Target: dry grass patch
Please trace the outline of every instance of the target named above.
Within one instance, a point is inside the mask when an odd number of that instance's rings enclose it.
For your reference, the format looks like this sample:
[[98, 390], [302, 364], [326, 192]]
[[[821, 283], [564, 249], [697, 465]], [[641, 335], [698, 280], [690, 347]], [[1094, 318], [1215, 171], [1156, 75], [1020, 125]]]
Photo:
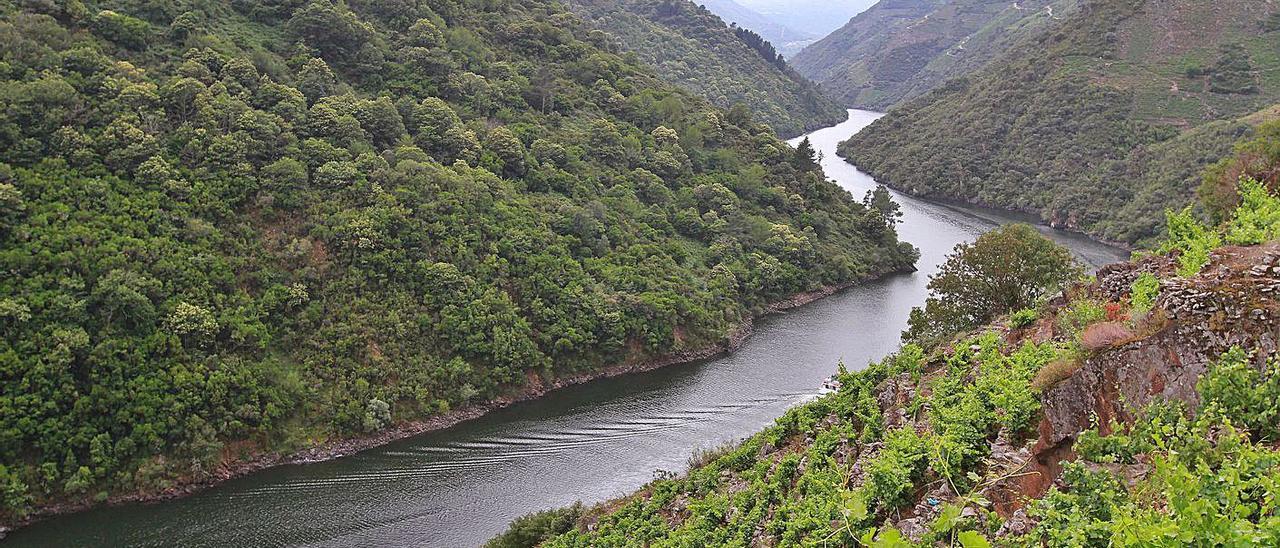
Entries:
[[1134, 334], [1130, 329], [1120, 322], [1105, 322], [1087, 326], [1080, 335], [1080, 342], [1083, 349], [1090, 352], [1095, 352], [1117, 346], [1133, 340]]
[[1068, 378], [1081, 368], [1083, 362], [1078, 358], [1073, 357], [1069, 358], [1061, 358], [1043, 366], [1037, 373], [1030, 383], [1032, 388], [1043, 393], [1062, 381]]

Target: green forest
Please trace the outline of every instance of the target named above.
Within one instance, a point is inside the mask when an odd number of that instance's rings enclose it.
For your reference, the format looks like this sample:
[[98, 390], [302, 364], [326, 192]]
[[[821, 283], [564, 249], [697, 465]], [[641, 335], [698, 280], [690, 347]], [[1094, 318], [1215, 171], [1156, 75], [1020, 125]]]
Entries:
[[844, 121], [847, 116], [845, 109], [832, 100], [817, 86], [792, 69], [771, 44], [751, 30], [728, 26], [719, 17], [690, 0], [568, 0], [567, 4], [593, 25], [605, 31], [619, 42], [619, 47], [636, 55], [637, 59], [653, 67], [660, 77], [694, 92], [726, 110], [740, 104], [750, 110], [757, 119], [770, 125], [781, 135], [789, 137]]
[[885, 183], [911, 193], [1036, 213], [1055, 226], [1081, 231], [1115, 243], [1150, 245], [1163, 234], [1163, 209], [1193, 205], [1203, 168], [1229, 153], [1234, 140], [1252, 133], [1255, 126], [1280, 114], [1273, 106], [1280, 101], [1280, 26], [1269, 25], [1276, 8], [1258, 0], [1158, 3], [1145, 0], [1094, 2], [979, 70], [957, 78], [926, 95], [902, 104], [842, 146], [840, 153]]
[[60, 0], [0, 1], [0, 297], [0, 502], [8, 520], [55, 502], [102, 501], [120, 493], [159, 492], [265, 453], [291, 451], [484, 402], [560, 376], [715, 344], [766, 304], [795, 293], [911, 269], [917, 252], [897, 239], [892, 208], [877, 200], [861, 201], [825, 179], [809, 148], [791, 149], [747, 106], [725, 110], [669, 84], [553, 0], [266, 0]]

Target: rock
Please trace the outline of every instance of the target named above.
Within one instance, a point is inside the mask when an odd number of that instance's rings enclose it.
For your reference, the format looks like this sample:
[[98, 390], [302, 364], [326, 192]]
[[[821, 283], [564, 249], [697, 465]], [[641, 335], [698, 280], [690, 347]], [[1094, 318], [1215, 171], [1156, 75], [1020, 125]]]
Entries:
[[758, 452], [758, 457], [764, 457], [769, 455], [775, 452], [776, 448], [769, 442], [764, 442], [761, 446]]
[[1011, 536], [1020, 536], [1029, 533], [1034, 526], [1033, 522], [1027, 515], [1024, 509], [1018, 509], [1005, 521], [995, 535], [998, 538], [1003, 538]]
[[925, 522], [919, 517], [904, 519], [897, 522], [896, 527], [902, 535], [917, 543], [928, 531]]

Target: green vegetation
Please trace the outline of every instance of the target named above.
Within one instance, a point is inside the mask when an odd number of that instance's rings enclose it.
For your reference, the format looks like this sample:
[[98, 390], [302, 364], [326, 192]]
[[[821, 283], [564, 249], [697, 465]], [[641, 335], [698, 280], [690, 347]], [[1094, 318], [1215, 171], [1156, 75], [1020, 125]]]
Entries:
[[[988, 452], [987, 433], [1002, 429], [1023, 433], [1040, 405], [1027, 383], [1036, 370], [1052, 358], [1056, 351], [1048, 345], [1002, 349], [997, 337], [985, 335], [967, 342], [927, 383], [933, 393], [910, 403], [927, 416], [934, 427], [922, 433], [912, 428], [888, 428], [875, 397], [876, 387], [890, 378], [920, 376], [923, 356], [915, 346], [857, 373], [841, 373], [839, 392], [787, 412], [775, 425], [682, 478], [659, 480], [613, 511], [601, 517], [592, 531], [575, 530], [551, 540], [545, 546], [706, 546], [747, 545], [764, 533], [781, 545], [855, 545], [862, 539], [897, 537], [897, 533], [879, 529], [874, 525], [899, 511], [920, 485], [947, 481], [967, 494], [977, 485], [968, 473]], [[939, 519], [924, 542], [944, 541], [963, 531], [991, 532], [988, 519], [960, 518], [958, 506]], [[682, 501], [683, 511], [671, 509], [673, 501]], [[976, 380], [965, 378], [976, 363]], [[806, 435], [813, 440], [794, 448]]]
[[661, 77], [695, 92], [725, 109], [741, 104], [759, 120], [768, 124], [782, 136], [794, 136], [810, 130], [833, 125], [846, 119], [846, 111], [822, 93], [818, 86], [801, 76], [786, 63], [771, 44], [750, 30], [729, 26], [714, 14], [690, 0], [570, 0], [566, 3], [594, 26], [605, 31], [626, 50], [635, 53], [638, 59], [653, 66]]
[[[1231, 145], [1280, 112], [1270, 107], [1280, 101], [1280, 58], [1274, 50], [1280, 35], [1257, 24], [1277, 8], [1259, 0], [1230, 0], [1212, 3], [1181, 1], [1158, 5], [1147, 0], [1090, 3], [1090, 9], [1074, 11], [1049, 32], [1039, 33], [984, 67], [947, 83], [930, 94], [902, 104], [842, 146], [839, 152], [881, 181], [909, 192], [1037, 213], [1056, 226], [1079, 230], [1112, 241], [1154, 246], [1162, 233], [1163, 211], [1190, 206], [1205, 167], [1231, 154]], [[1192, 66], [1211, 67], [1212, 76], [1186, 70]], [[1222, 194], [1234, 197], [1235, 178]]]
[[840, 29], [809, 46], [793, 58], [793, 63], [801, 73], [817, 82], [833, 97], [851, 107], [882, 110], [924, 94], [954, 78], [969, 74], [1030, 37], [1034, 37], [1051, 27], [1054, 17], [1061, 17], [1075, 10], [1080, 0], [932, 0], [908, 2], [881, 2], [860, 13]]
[[1083, 546], [1265, 546], [1280, 543], [1280, 481], [1280, 450], [1254, 441], [1236, 426], [1246, 417], [1224, 411], [1210, 395], [1205, 395], [1206, 411], [1193, 419], [1180, 412], [1146, 417], [1116, 444], [1119, 453], [1142, 452], [1151, 463], [1152, 473], [1130, 487], [1095, 463], [1112, 464], [1116, 453], [1081, 450], [1086, 456], [1084, 463], [1066, 463], [1062, 488], [1056, 488], [1031, 506], [1029, 514], [1040, 521], [1033, 532], [1017, 541], [1020, 545], [1058, 547]]
[[120, 2], [0, 2], [0, 270], [0, 477], [6, 522], [50, 502], [100, 500], [125, 491], [157, 492], [255, 457], [373, 431], [517, 392], [528, 383], [718, 343], [761, 306], [790, 294], [909, 268], [915, 257], [876, 204], [857, 202], [740, 107], [726, 114], [609, 50], [608, 40], [551, 1], [435, 0], [424, 2], [298, 1]]
[[485, 548], [518, 548], [534, 546], [546, 539], [565, 533], [572, 529], [576, 521], [583, 514], [583, 506], [579, 503], [568, 507], [539, 512], [516, 519], [506, 532], [485, 543]]
[[1076, 279], [1082, 273], [1068, 250], [1052, 242], [1029, 225], [1013, 223], [982, 235], [973, 243], [959, 244], [929, 282], [930, 295], [924, 308], [912, 309], [907, 331], [903, 335], [904, 340], [915, 340], [930, 345], [949, 335], [973, 329], [988, 323], [1000, 315], [1031, 307], [1042, 297]]
[[[1157, 398], [1122, 422], [1098, 426], [1090, 408], [1062, 411], [1072, 398], [1118, 398], [1117, 406], [1126, 406], [1124, 390], [1112, 395], [1051, 392], [1054, 385], [1077, 371], [1084, 351], [1101, 352], [1108, 346], [1092, 344], [1090, 334], [1115, 328], [1128, 336], [1167, 319], [1152, 318], [1161, 281], [1155, 273], [1137, 270], [1129, 302], [1107, 302], [1107, 290], [1091, 279], [1071, 287], [1060, 301], [1015, 313], [1018, 322], [1054, 332], [1052, 338], [1040, 341], [995, 327], [932, 349], [909, 343], [896, 354], [855, 373], [840, 367], [838, 391], [790, 410], [763, 432], [696, 464], [684, 477], [662, 477], [632, 496], [585, 512], [576, 527], [560, 535], [532, 539], [546, 546], [916, 546], [1247, 546], [1280, 544], [1280, 358], [1233, 347], [1211, 363], [1195, 385], [1196, 410]], [[1063, 462], [1063, 473], [1034, 480], [1043, 487], [1026, 487], [1022, 479], [1051, 473], [1057, 461], [1036, 463], [1036, 458], [1064, 458], [1034, 425], [1054, 431], [1059, 426], [1039, 419], [1051, 405], [1074, 420], [1093, 418], [1096, 427], [1076, 433], [1073, 461]], [[1240, 197], [1241, 203], [1257, 202], [1261, 208], [1202, 231], [1223, 237], [1280, 211], [1280, 201], [1270, 194], [1263, 200]], [[1172, 243], [1186, 239], [1176, 225], [1167, 236]], [[1240, 194], [1257, 192], [1261, 185], [1244, 184]], [[985, 313], [986, 305], [976, 301], [969, 314]], [[1166, 273], [1177, 266], [1166, 259], [1159, 271]], [[1237, 284], [1204, 276], [1200, 282]], [[1010, 516], [1012, 503], [1026, 512]], [[1169, 367], [1183, 367], [1179, 359], [1170, 359]], [[953, 260], [970, 252], [959, 248]], [[1274, 299], [1261, 306], [1274, 311]]]
[[1272, 191], [1280, 187], [1280, 119], [1259, 124], [1252, 138], [1242, 139], [1236, 143], [1232, 154], [1214, 164], [1205, 172], [1199, 191], [1199, 197], [1215, 222], [1221, 222], [1234, 213], [1241, 201], [1241, 195], [1238, 191], [1242, 179], [1253, 179]]
[[1144, 314], [1152, 309], [1160, 290], [1160, 280], [1153, 274], [1148, 272], [1140, 275], [1134, 282], [1131, 287], [1131, 303], [1135, 312], [1139, 314]]

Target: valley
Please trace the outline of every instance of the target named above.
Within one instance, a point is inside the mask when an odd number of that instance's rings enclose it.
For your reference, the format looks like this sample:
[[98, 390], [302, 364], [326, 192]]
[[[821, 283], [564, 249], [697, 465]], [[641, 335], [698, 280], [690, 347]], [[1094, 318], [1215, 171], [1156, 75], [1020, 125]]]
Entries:
[[[601, 502], [650, 482], [656, 469], [682, 472], [690, 455], [751, 436], [789, 408], [814, 397], [840, 361], [855, 369], [894, 350], [910, 309], [924, 302], [928, 278], [954, 246], [1012, 219], [997, 212], [958, 208], [898, 196], [904, 211], [900, 236], [921, 248], [920, 270], [853, 287], [798, 309], [757, 321], [753, 335], [731, 354], [701, 362], [559, 390], [535, 401], [517, 404], [463, 424], [328, 462], [287, 466], [250, 475], [187, 498], [150, 505], [128, 505], [52, 519], [16, 532], [5, 546], [155, 546], [177, 543], [187, 546], [264, 545], [401, 545], [464, 546], [481, 544], [530, 508]], [[843, 187], [858, 196], [875, 188], [875, 181], [835, 156], [836, 143], [878, 117], [876, 113], [852, 111], [848, 122], [808, 135], [825, 159], [823, 167]], [[1124, 258], [1125, 252], [1074, 235], [1043, 229], [1093, 268]]]
[[0, 370], [0, 542], [5, 546], [416, 546], [528, 548], [743, 546], [1012, 547], [1280, 545], [1280, 23], [1280, 4], [1270, 0], [277, 0], [0, 0]]

